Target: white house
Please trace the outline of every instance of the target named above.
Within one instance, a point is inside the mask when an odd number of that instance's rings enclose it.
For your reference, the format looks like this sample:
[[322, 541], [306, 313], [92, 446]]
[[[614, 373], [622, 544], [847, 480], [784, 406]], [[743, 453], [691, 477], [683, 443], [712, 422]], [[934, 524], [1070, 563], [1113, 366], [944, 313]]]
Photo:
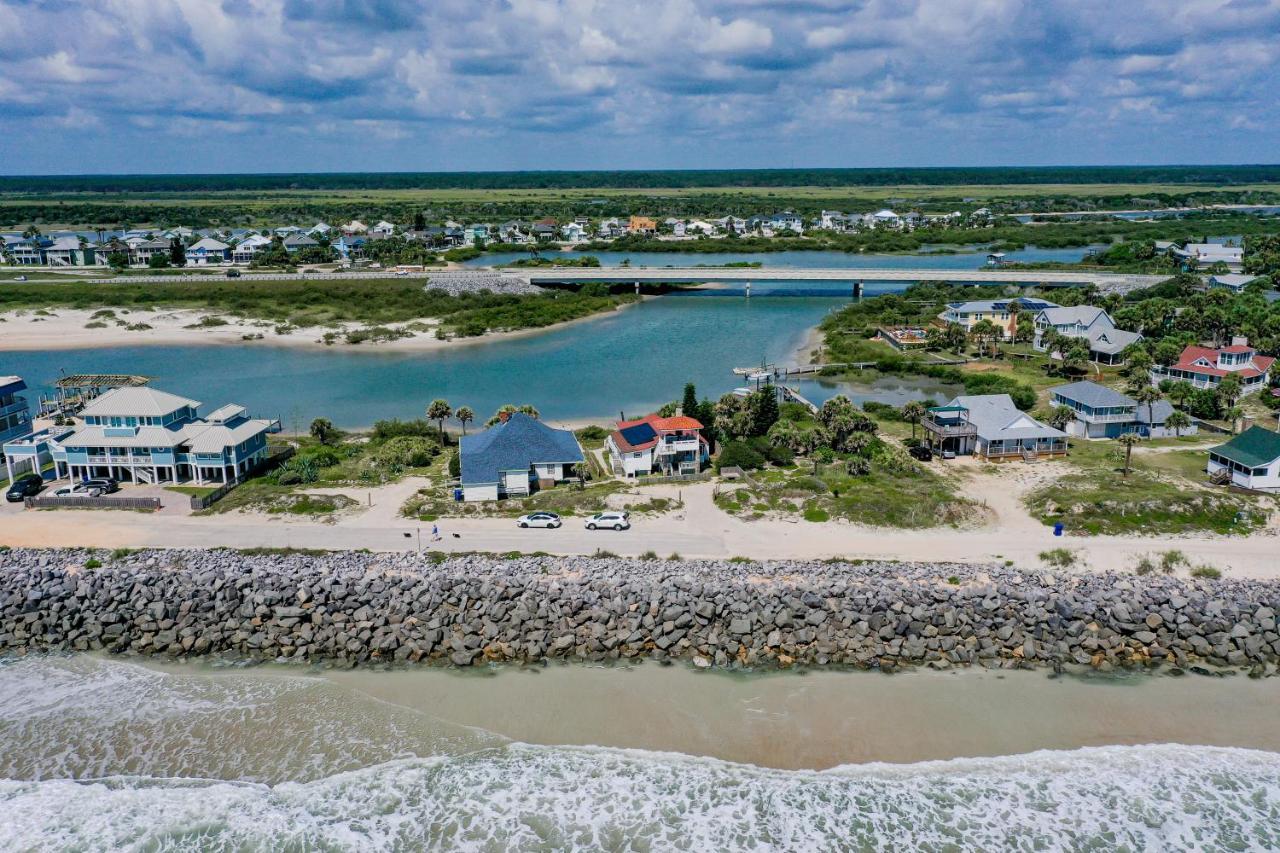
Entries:
[[1172, 249], [1171, 253], [1185, 262], [1193, 261], [1200, 267], [1207, 267], [1219, 263], [1225, 264], [1231, 272], [1239, 272], [1243, 262], [1243, 249], [1239, 247], [1230, 247], [1222, 244], [1208, 243], [1188, 244], [1181, 249]]
[[230, 245], [212, 238], [205, 237], [186, 249], [186, 260], [188, 265], [198, 265], [221, 264], [230, 259]]
[[615, 472], [630, 477], [658, 472], [664, 474], [696, 474], [709, 459], [709, 448], [706, 440], [701, 434], [702, 424], [694, 418], [682, 415], [663, 417], [653, 414], [638, 420], [617, 422], [615, 431], [605, 440]]
[[1033, 347], [1042, 352], [1048, 347], [1044, 336], [1051, 329], [1064, 337], [1087, 340], [1090, 348], [1090, 359], [1098, 363], [1111, 364], [1122, 362], [1124, 349], [1142, 339], [1141, 334], [1118, 329], [1109, 314], [1102, 307], [1078, 306], [1045, 308], [1036, 314]]
[[562, 237], [565, 241], [575, 243], [584, 241], [587, 237], [585, 227], [577, 222], [571, 222], [562, 226], [560, 232]]
[[358, 220], [353, 220], [342, 227], [343, 233], [348, 235], [365, 234], [369, 231], [368, 226]]
[[888, 209], [883, 209], [863, 216], [863, 223], [866, 227], [898, 230], [902, 228], [903, 222], [902, 218], [892, 210]]
[[1067, 436], [1063, 432], [1041, 423], [1018, 409], [1008, 394], [958, 396], [943, 406], [931, 408], [922, 424], [926, 443], [939, 451], [954, 452], [958, 455], [976, 455], [991, 461], [997, 461], [1020, 458], [1029, 461], [1040, 456], [1061, 456], [1067, 453]]
[[369, 234], [384, 237], [388, 237], [393, 235], [395, 231], [395, 225], [385, 220], [381, 220], [369, 230]]
[[245, 264], [251, 263], [258, 252], [272, 243], [271, 238], [258, 234], [252, 234], [245, 238], [232, 249], [232, 259], [234, 263]]
[[1207, 472], [1213, 480], [1226, 480], [1240, 487], [1271, 492], [1280, 492], [1280, 434], [1258, 426], [1254, 426], [1224, 444], [1210, 449]]
[[1216, 349], [1191, 345], [1184, 349], [1177, 362], [1169, 366], [1156, 365], [1152, 368], [1151, 378], [1154, 385], [1165, 379], [1188, 382], [1194, 387], [1204, 389], [1216, 389], [1226, 376], [1233, 375], [1240, 379], [1242, 394], [1246, 396], [1261, 391], [1269, 385], [1271, 367], [1275, 361], [1274, 357], [1258, 355], [1255, 349], [1248, 345], [1248, 339], [1244, 337], [1235, 337], [1230, 346]]

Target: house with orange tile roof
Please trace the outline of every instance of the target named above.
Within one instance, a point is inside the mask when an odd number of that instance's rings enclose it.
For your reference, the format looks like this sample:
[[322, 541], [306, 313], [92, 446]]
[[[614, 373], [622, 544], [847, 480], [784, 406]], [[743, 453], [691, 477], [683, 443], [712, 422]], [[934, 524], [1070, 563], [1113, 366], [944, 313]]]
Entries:
[[1233, 375], [1240, 379], [1243, 397], [1258, 392], [1268, 387], [1275, 358], [1259, 355], [1254, 347], [1249, 346], [1247, 338], [1237, 336], [1228, 347], [1212, 348], [1192, 345], [1185, 348], [1175, 363], [1169, 366], [1157, 365], [1151, 369], [1152, 383], [1158, 385], [1162, 380], [1185, 381], [1200, 389], [1216, 389], [1225, 377]]
[[655, 220], [649, 217], [632, 215], [629, 219], [627, 229], [630, 234], [652, 234], [657, 232], [657, 224]]
[[614, 432], [605, 440], [614, 472], [621, 476], [632, 477], [656, 474], [669, 476], [698, 474], [709, 460], [709, 444], [701, 432], [703, 426], [701, 422], [691, 417], [680, 415], [666, 417], [653, 414], [637, 420], [618, 421]]

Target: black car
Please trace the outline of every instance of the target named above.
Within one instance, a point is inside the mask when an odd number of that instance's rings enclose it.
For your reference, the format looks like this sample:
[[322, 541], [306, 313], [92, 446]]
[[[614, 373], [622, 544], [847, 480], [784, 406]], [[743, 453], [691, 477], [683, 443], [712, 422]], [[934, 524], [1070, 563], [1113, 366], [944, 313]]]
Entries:
[[96, 490], [101, 494], [110, 494], [119, 490], [118, 482], [114, 478], [106, 477], [82, 480], [79, 484], [87, 488]]
[[42, 476], [35, 474], [26, 474], [15, 479], [6, 492], [6, 500], [10, 502], [21, 502], [27, 497], [36, 495], [44, 486]]
[[908, 453], [915, 459], [919, 461], [926, 462], [932, 461], [933, 453], [929, 447], [922, 445], [917, 445], [909, 448]]
[[237, 278], [241, 277], [240, 271], [236, 269], [227, 269], [225, 275], [228, 278]]

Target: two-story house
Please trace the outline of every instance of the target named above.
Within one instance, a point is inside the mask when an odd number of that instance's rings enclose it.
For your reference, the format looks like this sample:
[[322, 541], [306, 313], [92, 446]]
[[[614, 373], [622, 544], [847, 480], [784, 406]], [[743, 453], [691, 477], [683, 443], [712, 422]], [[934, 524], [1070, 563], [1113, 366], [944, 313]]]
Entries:
[[[32, 422], [27, 400], [18, 393], [28, 388], [20, 376], [0, 376], [0, 444], [30, 435], [32, 431]], [[9, 480], [13, 479], [13, 471], [11, 466], [9, 472]]]
[[1017, 326], [1017, 314], [1021, 312], [1036, 314], [1050, 308], [1058, 308], [1056, 304], [1045, 300], [1030, 298], [1014, 298], [1016, 299], [982, 300], [948, 303], [945, 310], [937, 318], [948, 324], [958, 324], [968, 332], [982, 320], [988, 320], [999, 328], [1005, 341], [1012, 339]]
[[642, 419], [617, 422], [615, 431], [605, 440], [615, 473], [629, 477], [658, 473], [666, 475], [696, 475], [709, 460], [709, 445], [701, 433], [703, 426], [696, 418], [680, 415], [667, 417], [651, 414]]
[[[1068, 434], [1091, 439], [1112, 438], [1131, 432], [1145, 437], [1160, 438], [1174, 435], [1176, 431], [1165, 426], [1167, 419], [1174, 410], [1172, 404], [1165, 400], [1159, 400], [1149, 404], [1141, 403], [1117, 391], [1090, 381], [1081, 381], [1049, 389], [1051, 405], [1071, 408], [1075, 413], [1075, 420], [1065, 427]], [[1191, 426], [1180, 431], [1181, 435], [1195, 435], [1198, 429], [1193, 421]]]
[[206, 265], [226, 263], [231, 257], [231, 247], [226, 243], [211, 237], [205, 237], [186, 249], [185, 256], [188, 265]]
[[1101, 307], [1079, 306], [1046, 308], [1036, 313], [1035, 324], [1034, 348], [1041, 351], [1047, 349], [1046, 334], [1050, 329], [1067, 338], [1088, 340], [1091, 360], [1102, 364], [1116, 364], [1124, 361], [1123, 353], [1126, 348], [1142, 339], [1141, 334], [1118, 329], [1110, 315]]
[[992, 461], [1021, 459], [1028, 461], [1044, 456], [1064, 456], [1068, 450], [1066, 434], [1040, 422], [1018, 409], [1008, 394], [957, 396], [943, 406], [930, 408], [922, 422], [925, 443], [937, 452], [977, 456]]
[[229, 482], [244, 474], [268, 455], [267, 434], [279, 431], [279, 421], [249, 418], [243, 406], [227, 404], [203, 418], [198, 415], [199, 402], [149, 387], [125, 387], [112, 390], [91, 401], [80, 413], [83, 423], [58, 441], [53, 453], [58, 475], [76, 479], [103, 476], [139, 483], [180, 482], [192, 480], [197, 484]]
[[1275, 358], [1258, 355], [1255, 349], [1248, 345], [1248, 338], [1236, 337], [1229, 346], [1216, 349], [1192, 345], [1185, 348], [1175, 363], [1169, 366], [1157, 365], [1151, 369], [1152, 384], [1157, 384], [1162, 380], [1185, 381], [1197, 388], [1215, 390], [1226, 376], [1233, 375], [1240, 379], [1243, 396], [1259, 392], [1268, 386]]

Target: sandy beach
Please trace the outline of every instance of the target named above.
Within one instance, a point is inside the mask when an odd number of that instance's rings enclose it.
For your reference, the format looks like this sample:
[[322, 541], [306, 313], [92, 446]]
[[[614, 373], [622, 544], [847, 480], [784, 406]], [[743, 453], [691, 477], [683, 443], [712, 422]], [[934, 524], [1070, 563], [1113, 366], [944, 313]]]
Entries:
[[[342, 334], [367, 327], [353, 322], [330, 327], [296, 327], [284, 334], [277, 330], [284, 327], [275, 321], [242, 318], [196, 309], [114, 309], [114, 316], [95, 317], [99, 309], [59, 308], [38, 313], [30, 309], [0, 313], [0, 351], [70, 350], [108, 347], [220, 345], [258, 345], [330, 350], [425, 353], [536, 335], [609, 316], [614, 312], [604, 312], [546, 327], [484, 333], [484, 335], [443, 340], [434, 337], [438, 321], [433, 318], [385, 324], [388, 328], [403, 329], [411, 336], [392, 340], [351, 344], [341, 340], [328, 345], [321, 338], [327, 332]], [[226, 321], [223, 325], [201, 326], [208, 317]], [[617, 308], [619, 312], [636, 303], [625, 303]], [[151, 327], [130, 329], [134, 324]]]

